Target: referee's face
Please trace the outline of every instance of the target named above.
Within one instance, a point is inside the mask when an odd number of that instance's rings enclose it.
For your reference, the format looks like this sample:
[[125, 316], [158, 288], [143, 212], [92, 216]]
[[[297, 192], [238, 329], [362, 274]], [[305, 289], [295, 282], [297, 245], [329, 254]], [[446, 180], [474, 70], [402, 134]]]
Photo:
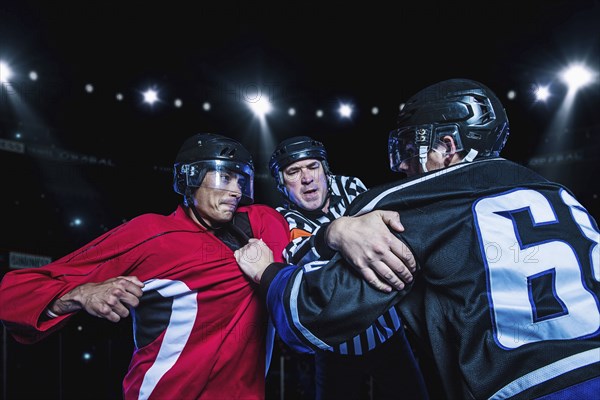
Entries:
[[320, 160], [314, 159], [306, 159], [292, 163], [283, 170], [283, 174], [284, 184], [289, 194], [289, 198], [293, 203], [302, 208], [311, 211], [315, 210], [324, 205], [327, 194], [327, 176]]

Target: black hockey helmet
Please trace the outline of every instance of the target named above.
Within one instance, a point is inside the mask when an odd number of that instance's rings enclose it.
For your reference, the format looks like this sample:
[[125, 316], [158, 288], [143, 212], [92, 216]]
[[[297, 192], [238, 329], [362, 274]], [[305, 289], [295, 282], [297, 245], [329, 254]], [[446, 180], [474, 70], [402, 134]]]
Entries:
[[240, 174], [245, 178], [241, 188], [242, 196], [239, 204], [252, 204], [254, 199], [253, 193], [254, 169], [252, 157], [248, 151], [238, 142], [230, 138], [215, 133], [199, 133], [185, 140], [177, 153], [173, 168], [174, 180], [173, 188], [176, 193], [186, 196], [195, 188], [200, 186], [208, 170], [224, 170]]
[[282, 175], [281, 173], [286, 167], [295, 162], [306, 159], [316, 159], [320, 161], [329, 180], [331, 173], [329, 168], [326, 149], [321, 142], [307, 136], [296, 136], [284, 140], [277, 145], [271, 156], [269, 163], [269, 170], [276, 181], [278, 190], [287, 196]]
[[498, 157], [506, 142], [509, 132], [509, 123], [504, 107], [492, 90], [477, 81], [466, 79], [449, 79], [432, 85], [418, 92], [407, 101], [398, 116], [398, 128], [389, 133], [388, 148], [391, 170], [399, 172], [402, 161], [411, 156], [420, 155], [422, 165], [426, 159], [428, 151], [443, 137], [449, 135], [454, 138], [458, 151], [464, 151], [466, 161], [471, 161], [476, 157]]
[[277, 145], [271, 156], [269, 163], [269, 168], [272, 176], [277, 179], [279, 172], [294, 162], [306, 159], [317, 159], [327, 164], [327, 153], [324, 145], [320, 142], [307, 136], [296, 136], [284, 140]]

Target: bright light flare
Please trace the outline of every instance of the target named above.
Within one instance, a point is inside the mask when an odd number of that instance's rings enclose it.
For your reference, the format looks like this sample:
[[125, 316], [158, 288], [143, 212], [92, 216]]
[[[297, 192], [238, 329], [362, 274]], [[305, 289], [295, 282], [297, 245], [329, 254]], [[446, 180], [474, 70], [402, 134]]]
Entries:
[[143, 94], [144, 102], [148, 103], [149, 104], [153, 104], [159, 100], [158, 97], [158, 93], [156, 90], [152, 89], [147, 89]]
[[69, 224], [71, 227], [78, 227], [83, 225], [83, 221], [82, 219], [77, 217], [72, 220], [71, 221]]
[[346, 118], [350, 118], [352, 114], [353, 110], [351, 106], [347, 104], [341, 104], [338, 110], [339, 113], [341, 117]]
[[595, 78], [595, 74], [588, 68], [583, 65], [579, 64], [574, 64], [565, 69], [560, 75], [562, 79], [568, 86], [570, 91], [576, 91], [582, 87], [592, 82]]
[[534, 91], [535, 97], [537, 101], [546, 101], [550, 96], [550, 92], [548, 86], [537, 86]]
[[6, 63], [2, 62], [0, 62], [0, 84], [8, 83], [11, 76], [12, 76], [12, 72], [11, 70]]
[[272, 111], [272, 106], [270, 102], [264, 97], [260, 97], [258, 100], [251, 102], [248, 103], [250, 108], [256, 116], [261, 117], [263, 117], [271, 111]]

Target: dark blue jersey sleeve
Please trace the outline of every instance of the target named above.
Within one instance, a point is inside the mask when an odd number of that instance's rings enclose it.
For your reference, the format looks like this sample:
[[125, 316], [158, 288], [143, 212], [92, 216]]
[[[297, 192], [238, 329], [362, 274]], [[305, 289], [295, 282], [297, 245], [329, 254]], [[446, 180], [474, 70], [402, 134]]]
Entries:
[[342, 257], [337, 255], [330, 261], [316, 261], [301, 267], [291, 265], [278, 270], [277, 274], [264, 274], [260, 286], [265, 288], [267, 305], [278, 332], [284, 342], [298, 352], [311, 352], [318, 349], [338, 352], [342, 354], [363, 354], [390, 338], [402, 326], [398, 312], [393, 306], [406, 294], [406, 290], [387, 294], [374, 289], [358, 276]]
[[293, 277], [297, 267], [293, 265], [288, 265], [279, 271], [279, 272], [270, 283], [270, 289], [267, 293], [266, 299], [269, 311], [278, 333], [282, 340], [295, 351], [301, 353], [313, 353], [315, 349], [306, 342], [302, 340], [296, 333], [293, 328], [294, 324], [287, 316], [285, 299], [283, 294], [288, 283]]

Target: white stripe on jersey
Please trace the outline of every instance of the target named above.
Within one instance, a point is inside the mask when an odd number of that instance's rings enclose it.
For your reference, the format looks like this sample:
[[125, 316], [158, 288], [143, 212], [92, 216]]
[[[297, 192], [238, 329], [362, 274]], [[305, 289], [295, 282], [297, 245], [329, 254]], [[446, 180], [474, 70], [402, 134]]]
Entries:
[[[145, 374], [139, 393], [139, 399], [148, 399], [151, 395], [157, 384], [164, 374], [174, 365], [185, 346], [193, 328], [197, 313], [197, 295], [196, 291], [191, 291], [189, 287], [183, 282], [163, 279], [152, 279], [145, 282], [144, 292], [155, 290], [162, 296], [166, 298], [173, 298], [171, 317], [155, 361]], [[184, 297], [179, 295], [184, 293]]]
[[[398, 191], [410, 186], [444, 175], [453, 171], [470, 165], [469, 163], [463, 162], [450, 167], [445, 168], [438, 170], [434, 173], [410, 181], [391, 188], [383, 192], [372, 200], [354, 215], [357, 216], [367, 213], [373, 210], [380, 200], [384, 198], [390, 194]], [[505, 159], [500, 157], [479, 161], [476, 162], [482, 162], [505, 161]]]

